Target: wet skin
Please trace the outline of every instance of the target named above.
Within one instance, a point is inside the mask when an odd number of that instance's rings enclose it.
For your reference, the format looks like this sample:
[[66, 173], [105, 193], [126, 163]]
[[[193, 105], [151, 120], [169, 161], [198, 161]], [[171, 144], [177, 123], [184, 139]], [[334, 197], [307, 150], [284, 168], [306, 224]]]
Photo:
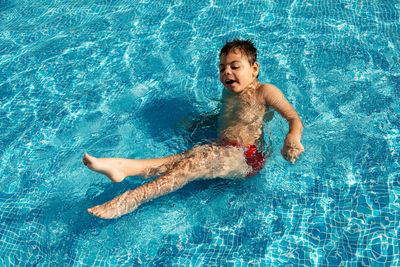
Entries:
[[[135, 210], [139, 205], [156, 197], [175, 191], [191, 181], [201, 178], [209, 179], [219, 177], [232, 178], [244, 178], [252, 170], [247, 164], [242, 148], [233, 146], [222, 146], [205, 145], [195, 147], [180, 154], [163, 158], [145, 159], [97, 158], [84, 154], [83, 162], [89, 169], [103, 174], [115, 182], [119, 182], [129, 176], [161, 176], [156, 179], [133, 190], [128, 191], [104, 204], [88, 209], [89, 212], [101, 218], [115, 218]], [[285, 139], [284, 146], [281, 152], [285, 159], [293, 163], [304, 150], [300, 142], [302, 127], [301, 120], [278, 88], [271, 85], [260, 84], [256, 78], [258, 74], [258, 63], [250, 65], [246, 57], [239, 51], [234, 51], [220, 57], [220, 80], [224, 85], [221, 113], [219, 119], [218, 133], [220, 139], [226, 142], [231, 142], [241, 145], [259, 144], [263, 137], [262, 126], [267, 107], [272, 107], [288, 120], [289, 126], [289, 132]]]

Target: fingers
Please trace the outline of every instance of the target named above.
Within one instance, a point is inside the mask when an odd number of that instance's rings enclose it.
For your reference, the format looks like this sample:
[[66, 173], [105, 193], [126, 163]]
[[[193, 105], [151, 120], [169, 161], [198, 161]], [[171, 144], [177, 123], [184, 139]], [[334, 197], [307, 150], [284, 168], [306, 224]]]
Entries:
[[299, 159], [299, 158], [301, 154], [304, 150], [305, 149], [291, 148], [287, 149], [285, 146], [281, 151], [281, 153], [284, 159], [292, 163], [292, 164], [295, 163], [296, 160]]
[[283, 149], [282, 148], [281, 153], [284, 159], [292, 163], [294, 163], [295, 160], [293, 158], [289, 153], [289, 152]]
[[298, 153], [294, 154], [293, 154], [289, 156], [289, 160], [287, 161], [290, 161], [293, 165], [298, 158], [299, 158], [300, 154]]
[[281, 153], [284, 159], [292, 163], [294, 163], [300, 156], [304, 151], [304, 148], [300, 141], [288, 134], [285, 139], [284, 142], [283, 149], [282, 147]]
[[286, 150], [282, 149], [281, 152], [281, 154], [285, 160], [288, 160], [288, 155]]

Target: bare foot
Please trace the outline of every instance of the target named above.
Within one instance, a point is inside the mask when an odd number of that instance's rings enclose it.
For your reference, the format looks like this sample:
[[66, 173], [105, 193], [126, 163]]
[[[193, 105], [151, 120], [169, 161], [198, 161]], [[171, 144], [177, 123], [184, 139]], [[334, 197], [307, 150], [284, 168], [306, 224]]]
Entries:
[[109, 202], [100, 205], [87, 209], [88, 212], [100, 218], [107, 219], [117, 218], [121, 215], [111, 206]]
[[98, 158], [91, 156], [86, 153], [85, 153], [83, 158], [82, 160], [84, 165], [88, 167], [89, 169], [99, 173], [101, 173], [105, 175], [110, 179], [115, 182], [121, 182], [126, 176], [122, 168], [121, 160], [117, 158]]
[[128, 191], [123, 194], [106, 203], [87, 209], [88, 212], [96, 216], [104, 219], [108, 219], [117, 218], [136, 209], [138, 205], [137, 205], [135, 201], [131, 200], [128, 195], [133, 191]]

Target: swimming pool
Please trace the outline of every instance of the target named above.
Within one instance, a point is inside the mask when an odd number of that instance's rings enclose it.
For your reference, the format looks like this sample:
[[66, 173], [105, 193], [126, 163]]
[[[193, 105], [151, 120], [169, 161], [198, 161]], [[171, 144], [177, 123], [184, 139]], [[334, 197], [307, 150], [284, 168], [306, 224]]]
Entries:
[[[400, 56], [399, 1], [96, 1], [7, 1], [0, 1], [0, 212], [0, 264], [24, 266], [38, 265], [115, 266], [149, 265], [216, 266], [278, 265], [315, 266], [360, 265], [399, 266], [399, 211], [400, 201], [399, 134]], [[260, 82], [269, 82], [279, 87], [302, 117], [305, 126], [303, 140], [306, 152], [294, 166], [284, 161], [279, 153], [287, 128], [285, 121], [277, 115], [270, 123], [274, 151], [264, 170], [254, 178], [243, 181], [196, 181], [176, 192], [145, 204], [134, 212], [117, 220], [101, 220], [85, 212], [86, 208], [102, 203], [130, 188], [134, 188], [145, 182], [133, 176], [120, 184], [113, 184], [103, 176], [86, 170], [81, 163], [82, 153], [87, 152], [99, 157], [108, 156], [133, 158], [163, 156], [191, 147], [199, 138], [213, 134], [212, 129], [205, 129], [197, 136], [185, 130], [185, 119], [201, 117], [217, 108], [221, 89], [218, 79], [218, 53], [225, 41], [234, 37], [251, 38], [258, 48], [261, 68]]]

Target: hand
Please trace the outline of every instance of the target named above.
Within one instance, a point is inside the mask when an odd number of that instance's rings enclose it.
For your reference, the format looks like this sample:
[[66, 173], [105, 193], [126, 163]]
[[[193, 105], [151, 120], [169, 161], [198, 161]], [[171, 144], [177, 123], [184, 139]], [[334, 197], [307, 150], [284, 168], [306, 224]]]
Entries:
[[296, 136], [288, 133], [284, 141], [284, 145], [281, 151], [281, 153], [284, 159], [292, 163], [294, 163], [300, 156], [304, 151], [304, 147], [303, 146], [300, 142], [300, 138]]

